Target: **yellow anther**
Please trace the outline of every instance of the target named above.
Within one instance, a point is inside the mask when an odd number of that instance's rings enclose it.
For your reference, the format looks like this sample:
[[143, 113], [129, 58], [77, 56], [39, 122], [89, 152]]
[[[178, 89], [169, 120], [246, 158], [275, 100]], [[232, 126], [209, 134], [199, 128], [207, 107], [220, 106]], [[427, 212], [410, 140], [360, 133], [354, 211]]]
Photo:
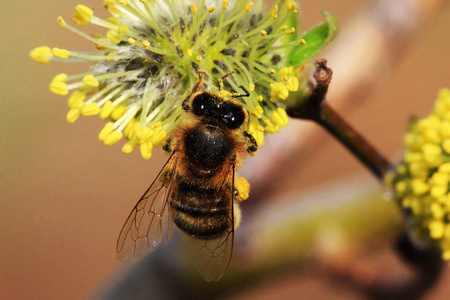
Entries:
[[283, 81], [287, 81], [286, 77], [289, 75], [289, 68], [285, 67], [284, 67], [279, 70], [279, 76]]
[[71, 108], [66, 116], [66, 118], [67, 122], [72, 123], [76, 121], [79, 117], [81, 114], [81, 109], [79, 108]]
[[292, 77], [288, 79], [287, 84], [287, 89], [290, 91], [294, 91], [294, 92], [298, 90], [299, 86], [299, 82], [297, 78], [298, 77]]
[[255, 84], [254, 83], [250, 83], [249, 88], [250, 91], [254, 91], [255, 89]]
[[263, 101], [263, 96], [261, 95], [259, 95], [254, 99], [259, 102]]
[[68, 94], [67, 84], [65, 82], [67, 78], [67, 75], [63, 73], [56, 75], [54, 78], [51, 82], [49, 87], [52, 92], [58, 95], [62, 95], [63, 96]]
[[89, 116], [96, 115], [100, 112], [100, 110], [97, 103], [93, 103], [86, 105], [81, 108], [81, 114], [85, 116]]
[[196, 59], [197, 62], [201, 62], [202, 61], [202, 57], [201, 56], [197, 56]]
[[142, 3], [146, 3], [148, 1], [146, 0], [138, 0]]
[[194, 55], [193, 54], [193, 50], [192, 49], [188, 49], [187, 51], [187, 55], [190, 56]]
[[82, 92], [78, 91], [74, 91], [70, 96], [68, 100], [68, 106], [71, 108], [79, 108], [83, 106], [84, 104], [84, 99], [86, 98], [86, 94]]
[[432, 186], [430, 190], [430, 195], [435, 198], [438, 198], [446, 195], [448, 188], [447, 190], [447, 186]]
[[51, 59], [53, 55], [51, 49], [48, 47], [44, 46], [42, 47], [38, 47], [29, 52], [30, 57], [36, 61], [37, 61], [44, 64], [49, 62]]
[[304, 39], [300, 39], [298, 42], [298, 44], [306, 44], [306, 40]]
[[419, 179], [413, 179], [411, 182], [411, 187], [414, 195], [419, 196], [427, 192], [428, 190], [428, 186], [423, 180]]
[[69, 56], [69, 51], [68, 51], [64, 49], [56, 48], [52, 48], [52, 50], [51, 50], [54, 56], [61, 58], [68, 58]]
[[272, 112], [272, 118], [277, 125], [281, 127], [287, 126], [289, 122], [289, 120], [286, 111], [282, 108], [277, 108], [276, 110]]
[[72, 15], [72, 19], [76, 24], [81, 25], [86, 25], [90, 23], [91, 22], [91, 18], [93, 14], [93, 10], [90, 8], [84, 5], [79, 4], [75, 7], [75, 11]]
[[195, 4], [191, 4], [190, 7], [191, 12], [194, 14], [197, 12], [197, 8]]
[[280, 27], [281, 32], [282, 31], [286, 31], [287, 29], [287, 27], [288, 26], [284, 25]]
[[438, 171], [439, 173], [443, 173], [450, 174], [450, 163], [445, 163], [441, 165], [440, 164]]
[[127, 5], [128, 4], [128, 0], [119, 0], [119, 3], [123, 5]]
[[125, 114], [126, 110], [124, 105], [117, 105], [114, 109], [112, 113], [111, 114], [111, 119], [115, 121], [116, 121]]
[[117, 44], [121, 42], [121, 33], [115, 30], [108, 30], [106, 35], [109, 40]]
[[108, 124], [107, 122], [101, 131], [100, 130], [99, 137], [98, 135], [100, 141], [103, 141], [114, 129], [114, 123], [112, 122], [108, 122]]
[[223, 6], [222, 7], [223, 9], [227, 9], [228, 5], [229, 7], [229, 2], [230, 1], [227, 0], [223, 1]]
[[129, 37], [128, 42], [130, 45], [134, 45], [135, 43], [135, 39], [131, 38], [130, 39]]
[[260, 32], [261, 36], [266, 36], [267, 34], [268, 33], [264, 30], [260, 30], [262, 31]]
[[440, 220], [431, 220], [428, 226], [430, 233], [431, 238], [438, 239], [442, 238], [444, 235], [445, 230], [445, 226], [443, 222]]
[[287, 0], [286, 2], [287, 12], [293, 11], [294, 12], [298, 11], [297, 10], [297, 4], [292, 0]]
[[271, 13], [271, 16], [275, 19], [277, 18], [278, 14], [278, 5], [275, 5]]
[[248, 12], [249, 12], [254, 5], [255, 4], [251, 2], [249, 3], [245, 6], [245, 11]]
[[269, 119], [265, 119], [267, 120], [264, 120], [264, 124], [268, 126], [273, 126], [273, 124]]
[[265, 136], [263, 131], [257, 130], [255, 130], [252, 134], [252, 135], [255, 139], [257, 143], [257, 146], [260, 147], [263, 145]]
[[106, 21], [114, 25], [118, 25], [116, 26], [120, 25], [120, 20], [118, 18], [114, 17], [110, 17], [106, 19]]
[[243, 177], [240, 177], [236, 179], [234, 183], [234, 186], [238, 192], [237, 199], [237, 200], [242, 201], [248, 199], [250, 190], [250, 185], [248, 181]]
[[151, 158], [152, 154], [153, 145], [150, 140], [146, 142], [141, 144], [140, 147], [141, 156], [145, 159], [147, 160]]
[[124, 34], [128, 34], [130, 32], [128, 26], [124, 25], [123, 25], [119, 27], [119, 33]]
[[122, 148], [122, 152], [126, 153], [130, 153], [140, 144], [134, 139], [133, 139], [124, 144], [124, 146]]
[[60, 26], [64, 27], [66, 24], [63, 18], [61, 16], [57, 18], [57, 21]]
[[164, 130], [163, 127], [160, 127], [155, 129], [155, 132], [152, 138], [152, 142], [155, 147], [161, 147], [166, 139], [167, 138], [167, 134]]
[[151, 127], [155, 129], [161, 127], [162, 126], [162, 122], [160, 121], [156, 123]]
[[104, 103], [104, 104], [101, 108], [99, 113], [99, 117], [104, 120], [108, 119], [110, 116], [114, 108], [111, 101], [108, 101]]
[[130, 140], [134, 138], [136, 136], [135, 131], [135, 124], [138, 123], [139, 123], [135, 118], [131, 119], [125, 127], [124, 132], [125, 136]]
[[450, 154], [450, 139], [447, 139], [442, 142], [442, 147], [445, 152], [449, 154]]
[[295, 33], [295, 29], [296, 28], [292, 27], [290, 29], [286, 31], [286, 34], [289, 35]]
[[96, 79], [96, 78], [91, 74], [84, 76], [82, 81], [88, 86], [93, 87], [97, 87], [99, 86], [99, 82]]
[[214, 12], [214, 11], [216, 8], [216, 6], [213, 6], [209, 8], [208, 11], [210, 13]]
[[114, 130], [103, 140], [104, 144], [110, 146], [108, 145], [112, 145], [119, 141], [123, 136], [122, 132], [121, 132]]
[[142, 42], [144, 48], [149, 48], [150, 46], [150, 45], [149, 41], [145, 40]]

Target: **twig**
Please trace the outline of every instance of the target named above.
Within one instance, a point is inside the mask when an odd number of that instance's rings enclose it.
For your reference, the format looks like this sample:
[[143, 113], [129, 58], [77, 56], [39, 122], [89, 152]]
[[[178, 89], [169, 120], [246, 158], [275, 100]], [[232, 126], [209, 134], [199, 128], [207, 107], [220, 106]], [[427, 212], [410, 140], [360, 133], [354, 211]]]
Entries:
[[381, 180], [384, 174], [392, 167], [391, 163], [385, 158], [363, 137], [331, 108], [325, 100], [325, 97], [332, 78], [332, 70], [326, 66], [326, 59], [318, 59], [316, 62], [316, 72], [313, 74], [317, 84], [313, 89], [309, 98], [293, 107], [289, 107], [287, 110], [288, 115], [294, 118], [298, 118], [312, 120], [324, 128], [337, 139], [361, 161], [365, 165]]

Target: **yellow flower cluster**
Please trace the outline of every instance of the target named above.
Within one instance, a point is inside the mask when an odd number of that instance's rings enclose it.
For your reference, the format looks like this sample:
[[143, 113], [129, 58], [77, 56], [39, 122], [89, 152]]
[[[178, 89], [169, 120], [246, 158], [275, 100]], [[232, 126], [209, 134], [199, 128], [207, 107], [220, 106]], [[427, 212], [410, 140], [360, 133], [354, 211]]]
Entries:
[[441, 89], [439, 93], [433, 112], [426, 118], [413, 122], [410, 132], [406, 134], [405, 139], [406, 149], [404, 155], [403, 162], [397, 166], [395, 173], [389, 180], [394, 185], [395, 196], [403, 208], [407, 210], [412, 216], [415, 233], [420, 237], [428, 236], [440, 244], [444, 259], [450, 260], [450, 195], [449, 191], [450, 181], [450, 89]]

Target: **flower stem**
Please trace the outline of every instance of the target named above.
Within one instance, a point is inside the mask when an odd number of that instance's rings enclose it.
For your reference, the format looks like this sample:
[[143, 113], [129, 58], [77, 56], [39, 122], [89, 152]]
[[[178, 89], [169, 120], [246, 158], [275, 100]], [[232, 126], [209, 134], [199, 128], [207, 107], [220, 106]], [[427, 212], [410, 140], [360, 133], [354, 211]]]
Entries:
[[375, 148], [360, 134], [351, 126], [334, 110], [326, 103], [325, 99], [332, 76], [332, 70], [326, 66], [326, 59], [318, 59], [316, 62], [316, 72], [313, 74], [317, 84], [313, 89], [309, 97], [300, 103], [287, 108], [287, 112], [290, 117], [311, 120], [322, 126], [324, 128], [337, 139], [363, 163], [378, 179], [382, 180], [387, 171], [392, 168], [392, 164]]

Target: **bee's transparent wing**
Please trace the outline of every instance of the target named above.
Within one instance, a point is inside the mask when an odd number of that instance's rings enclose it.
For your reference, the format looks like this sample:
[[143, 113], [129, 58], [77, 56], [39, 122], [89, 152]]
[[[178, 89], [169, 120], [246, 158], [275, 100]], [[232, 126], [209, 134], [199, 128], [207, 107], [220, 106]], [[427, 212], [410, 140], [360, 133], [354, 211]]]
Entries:
[[158, 246], [167, 242], [170, 238], [173, 226], [173, 222], [170, 210], [169, 198], [174, 188], [174, 174], [178, 160], [176, 155], [173, 153], [154, 181], [137, 203], [131, 212], [122, 228], [118, 238], [116, 251], [118, 259], [123, 262], [128, 263], [134, 262], [140, 260], [155, 250]]
[[[228, 218], [231, 225], [229, 229], [221, 235], [211, 239], [203, 239], [183, 232], [182, 237], [183, 243], [187, 246], [190, 257], [198, 272], [204, 277], [206, 281], [218, 281], [223, 276], [227, 269], [231, 260], [234, 236], [234, 216], [233, 212], [234, 194], [234, 165], [227, 173], [221, 186], [218, 190], [215, 199], [212, 199], [211, 203], [205, 203], [210, 207], [212, 207], [213, 201], [217, 201], [218, 197], [223, 197], [229, 201], [229, 209], [227, 218]], [[207, 227], [208, 223], [203, 225]]]

